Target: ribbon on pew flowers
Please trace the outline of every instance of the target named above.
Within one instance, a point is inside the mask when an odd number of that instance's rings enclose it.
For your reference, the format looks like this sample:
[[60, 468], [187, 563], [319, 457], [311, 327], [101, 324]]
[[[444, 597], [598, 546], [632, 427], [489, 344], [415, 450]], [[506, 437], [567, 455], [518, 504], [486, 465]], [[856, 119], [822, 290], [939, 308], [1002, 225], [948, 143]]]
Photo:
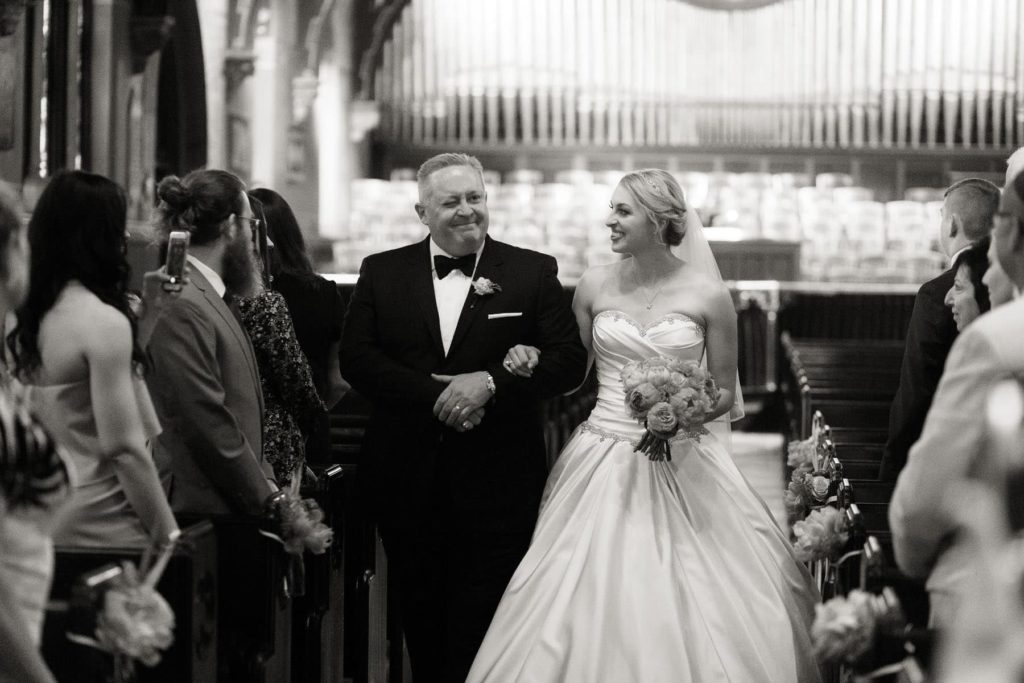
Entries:
[[132, 674], [135, 659], [151, 668], [161, 661], [162, 652], [172, 645], [174, 640], [175, 615], [168, 603], [155, 589], [166, 568], [181, 533], [176, 529], [165, 543], [146, 549], [138, 568], [128, 560], [121, 564], [122, 571], [107, 588], [103, 596], [103, 606], [96, 617], [95, 639], [75, 633], [67, 633], [68, 640], [112, 653], [115, 664], [115, 679], [120, 680]]
[[289, 557], [285, 589], [287, 596], [303, 595], [305, 580], [304, 562], [302, 558], [304, 551], [308, 550], [315, 555], [323, 554], [333, 542], [333, 530], [323, 523], [324, 513], [316, 501], [310, 498], [303, 499], [300, 494], [304, 464], [300, 461], [294, 472], [288, 487], [277, 492], [267, 503], [267, 515], [274, 531], [260, 531], [281, 543]]

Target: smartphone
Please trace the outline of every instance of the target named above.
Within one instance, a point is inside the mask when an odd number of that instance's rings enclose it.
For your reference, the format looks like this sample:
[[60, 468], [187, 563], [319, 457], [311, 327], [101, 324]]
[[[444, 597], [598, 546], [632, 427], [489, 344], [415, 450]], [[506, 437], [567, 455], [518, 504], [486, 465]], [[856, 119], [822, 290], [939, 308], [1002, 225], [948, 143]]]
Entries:
[[186, 231], [174, 231], [170, 233], [168, 244], [166, 262], [166, 271], [172, 284], [180, 283], [183, 280], [187, 253], [190, 237], [190, 233]]

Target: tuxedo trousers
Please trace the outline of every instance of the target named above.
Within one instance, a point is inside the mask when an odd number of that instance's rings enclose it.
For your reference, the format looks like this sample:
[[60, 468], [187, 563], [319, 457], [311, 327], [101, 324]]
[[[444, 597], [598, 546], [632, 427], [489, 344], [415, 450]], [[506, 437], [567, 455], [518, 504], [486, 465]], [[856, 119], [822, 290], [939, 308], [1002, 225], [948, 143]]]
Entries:
[[478, 514], [439, 513], [426, 515], [412, 528], [381, 528], [381, 535], [397, 594], [398, 611], [402, 621], [415, 683], [463, 683], [507, 585], [529, 545], [536, 520], [536, 512], [508, 514], [493, 512]]

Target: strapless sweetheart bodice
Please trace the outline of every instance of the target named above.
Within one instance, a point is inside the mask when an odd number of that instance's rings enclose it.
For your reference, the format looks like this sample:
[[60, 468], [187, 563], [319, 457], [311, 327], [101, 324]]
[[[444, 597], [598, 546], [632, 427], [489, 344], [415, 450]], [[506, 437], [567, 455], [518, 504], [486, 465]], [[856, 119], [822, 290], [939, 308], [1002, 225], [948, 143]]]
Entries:
[[629, 362], [660, 356], [689, 360], [701, 361], [704, 356], [705, 331], [701, 324], [684, 314], [671, 312], [644, 325], [624, 312], [607, 309], [594, 316], [592, 331], [598, 387], [597, 403], [588, 420], [588, 425], [595, 430], [632, 439], [639, 438], [644, 429], [626, 412], [624, 390], [620, 376], [622, 368]]

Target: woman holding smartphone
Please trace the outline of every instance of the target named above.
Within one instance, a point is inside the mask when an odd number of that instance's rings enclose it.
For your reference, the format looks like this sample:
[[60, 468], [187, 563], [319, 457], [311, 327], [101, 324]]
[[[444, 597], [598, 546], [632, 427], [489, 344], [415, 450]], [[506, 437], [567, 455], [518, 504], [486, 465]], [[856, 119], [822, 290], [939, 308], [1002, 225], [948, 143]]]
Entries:
[[[138, 320], [130, 308], [127, 290], [129, 267], [126, 258], [126, 201], [123, 189], [105, 177], [79, 171], [56, 173], [43, 192], [29, 224], [31, 260], [28, 297], [17, 310], [17, 322], [7, 339], [17, 377], [29, 386], [30, 400], [36, 413], [69, 455], [75, 473], [73, 494], [54, 539], [58, 544], [72, 546], [141, 546], [166, 542], [178, 529], [145, 442], [161, 430], [144, 383], [145, 360], [137, 341]], [[159, 290], [151, 276], [146, 279], [149, 293]]]

